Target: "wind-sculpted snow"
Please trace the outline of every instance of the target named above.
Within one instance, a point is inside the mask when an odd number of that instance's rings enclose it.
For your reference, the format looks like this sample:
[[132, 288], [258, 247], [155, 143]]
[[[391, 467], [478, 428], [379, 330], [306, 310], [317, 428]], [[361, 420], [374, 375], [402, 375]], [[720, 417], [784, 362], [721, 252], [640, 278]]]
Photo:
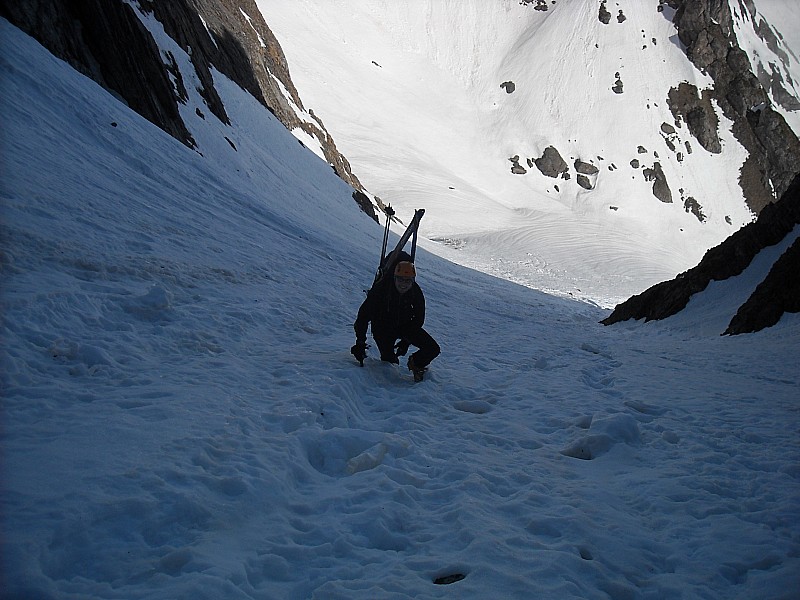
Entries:
[[232, 125], [188, 119], [203, 156], [174, 140], [0, 19], [2, 257], [0, 264], [2, 423], [1, 596], [9, 598], [153, 599], [376, 598], [776, 598], [797, 587], [800, 508], [797, 395], [800, 321], [792, 314], [768, 332], [732, 338], [685, 327], [679, 322], [605, 328], [597, 323], [608, 311], [555, 297], [447, 262], [423, 249], [417, 253], [418, 279], [427, 296], [429, 329], [444, 349], [423, 382], [415, 385], [405, 366], [382, 364], [372, 347], [363, 369], [349, 355], [354, 315], [376, 267], [382, 229], [351, 203], [351, 190], [250, 96], [215, 72], [214, 76]]
[[[457, 249], [457, 252], [446, 252], [440, 248], [435, 248], [438, 253], [497, 276], [559, 295], [594, 302], [604, 307], [614, 306], [615, 298], [633, 295], [643, 278], [658, 281], [669, 278], [671, 269], [679, 267], [689, 250], [685, 247], [663, 248], [652, 248], [650, 252], [658, 254], [658, 261], [653, 261], [653, 256], [643, 257], [638, 249], [649, 245], [652, 241], [642, 232], [631, 229], [623, 239], [618, 231], [611, 232], [590, 220], [573, 222], [554, 216], [538, 216], [526, 219], [528, 224], [523, 227], [481, 234], [465, 234], [439, 243]], [[536, 252], [525, 251], [534, 247], [541, 249]]]

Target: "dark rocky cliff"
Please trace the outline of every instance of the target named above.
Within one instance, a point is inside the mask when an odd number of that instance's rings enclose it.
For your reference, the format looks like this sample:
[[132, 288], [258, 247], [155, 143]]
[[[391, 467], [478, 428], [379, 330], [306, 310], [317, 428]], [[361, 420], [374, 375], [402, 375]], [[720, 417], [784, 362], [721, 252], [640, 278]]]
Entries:
[[117, 1], [89, 0], [28, 0], [22, 3], [11, 0], [0, 0], [0, 15], [33, 37], [54, 54], [107, 89], [144, 117], [187, 145], [193, 146], [194, 142], [179, 114], [177, 104], [179, 99], [161, 59], [158, 47], [129, 5]]
[[[162, 52], [132, 6], [120, 0], [0, 0], [0, 15], [36, 39], [54, 54], [96, 81], [141, 115], [189, 147], [196, 148], [196, 143], [177, 109], [186, 94], [182, 75], [174, 57], [168, 52]], [[320, 120], [311, 111], [307, 113], [316, 123], [300, 118], [290, 103], [305, 111], [303, 104], [292, 82], [284, 54], [253, 0], [141, 0], [138, 5], [144, 13], [151, 14], [162, 24], [166, 33], [189, 55], [202, 87], [199, 91], [210, 114], [227, 124], [230, 118], [214, 86], [210, 68], [215, 68], [251, 94], [268, 109], [290, 130], [298, 127], [319, 140], [327, 161], [338, 175], [354, 188], [354, 198], [365, 212], [375, 218], [373, 207], [363, 187]]]
[[[667, 318], [683, 310], [692, 296], [705, 290], [710, 282], [724, 280], [742, 273], [760, 251], [781, 241], [800, 223], [800, 174], [794, 179], [779, 201], [768, 205], [763, 209], [757, 220], [735, 233], [718, 246], [708, 251], [699, 265], [680, 275], [676, 279], [658, 284], [618, 305], [609, 317], [601, 322], [607, 325], [631, 319], [658, 320]], [[800, 312], [800, 243], [796, 241], [774, 265], [767, 277], [739, 310], [724, 333], [733, 334], [757, 331], [775, 324], [785, 312]]]

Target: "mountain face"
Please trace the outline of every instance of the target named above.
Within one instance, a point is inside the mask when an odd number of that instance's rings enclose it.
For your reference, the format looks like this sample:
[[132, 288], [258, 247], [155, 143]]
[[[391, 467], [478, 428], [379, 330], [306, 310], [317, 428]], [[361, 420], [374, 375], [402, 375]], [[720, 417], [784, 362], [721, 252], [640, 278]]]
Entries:
[[[607, 325], [631, 319], [660, 320], [675, 315], [686, 307], [692, 297], [703, 292], [712, 281], [723, 281], [740, 276], [760, 252], [785, 240], [800, 222], [800, 143], [783, 118], [771, 105], [773, 101], [789, 110], [799, 110], [798, 99], [786, 90], [780, 70], [773, 66], [770, 73], [760, 64], [756, 76], [744, 51], [738, 46], [729, 3], [680, 1], [674, 20], [688, 57], [701, 70], [710, 74], [716, 83], [710, 95], [732, 122], [735, 136], [749, 152], [741, 170], [740, 183], [749, 205], [759, 217], [709, 251], [697, 266], [669, 281], [662, 282], [620, 304], [603, 322]], [[734, 314], [724, 334], [750, 333], [774, 325], [785, 312], [800, 312], [800, 238], [796, 238], [772, 266], [767, 275]], [[683, 117], [702, 145], [712, 151], [716, 141], [709, 125], [714, 113], [703, 109], [696, 90], [687, 91], [683, 83], [683, 90], [670, 99], [672, 112]], [[775, 34], [766, 22], [758, 19], [754, 2], [739, 2], [738, 9], [753, 22], [759, 34], [780, 55]], [[772, 189], [780, 196], [773, 205]]]
[[366, 187], [404, 213], [426, 206], [425, 236], [439, 244], [431, 249], [456, 262], [534, 287], [609, 306], [696, 265], [705, 253], [747, 223], [790, 185], [797, 162], [798, 98], [798, 65], [791, 23], [800, 19], [796, 8], [785, 5], [786, 19], [771, 2], [620, 0], [613, 2], [478, 2], [418, 0], [410, 4], [382, 0], [314, 3], [274, 3], [256, 0], [289, 59], [293, 80], [305, 100], [325, 115], [326, 124]]
[[[217, 70], [246, 90], [277, 117], [290, 131], [299, 130], [320, 147], [318, 151], [340, 177], [355, 189], [354, 197], [363, 210], [375, 218], [373, 207], [345, 157], [339, 152], [321, 120], [311, 111], [306, 111], [290, 77], [283, 51], [252, 0], [172, 0], [165, 2], [146, 0], [134, 4], [116, 0], [35, 0], [20, 2], [2, 0], [0, 14], [41, 43], [53, 53], [124, 101], [134, 110], [183, 143], [201, 152], [180, 111], [188, 104], [187, 77], [196, 78], [203, 105], [194, 107], [195, 114], [202, 119], [215, 119], [229, 125], [229, 117], [215, 87], [212, 71]], [[173, 53], [160, 47], [146, 24], [150, 19], [184, 50], [190, 54], [193, 74], [183, 73]]]
[[[224, 75], [253, 96], [354, 189], [353, 198], [372, 219], [382, 199], [368, 193], [355, 171], [376, 191], [402, 208], [425, 204], [428, 234], [452, 260], [533, 286], [588, 299], [623, 297], [681, 271], [781, 196], [792, 198], [800, 157], [800, 102], [793, 77], [799, 62], [786, 38], [766, 20], [752, 0], [664, 0], [570, 4], [527, 0], [490, 5], [443, 0], [412, 7], [383, 2], [351, 4], [355, 14], [346, 16], [337, 2], [310, 8], [300, 3], [269, 3], [257, 0], [185, 0], [124, 2], [120, 0], [0, 0], [0, 14], [167, 133], [202, 154], [209, 128], [235, 150], [237, 141], [225, 133], [231, 119], [216, 89], [215, 76]], [[782, 278], [792, 277], [790, 253], [743, 311], [744, 326], [731, 322], [731, 333], [757, 326], [754, 307], [762, 302], [789, 311], [797, 302]], [[663, 318], [675, 303], [658, 294], [647, 294], [608, 318]], [[744, 233], [727, 241], [725, 253], [743, 243], [760, 249], [773, 242]], [[315, 113], [305, 108], [298, 90], [327, 116], [333, 136]], [[724, 278], [713, 260], [700, 268], [706, 281]], [[704, 287], [682, 275], [678, 295]], [[778, 304], [763, 300], [778, 287], [790, 295]], [[780, 221], [790, 214], [781, 209], [764, 217]], [[288, 61], [279, 39], [291, 45]]]
[[[769, 74], [760, 63], [757, 76], [752, 71], [747, 54], [738, 44], [730, 3], [726, 1], [708, 1], [681, 0], [671, 3], [678, 8], [674, 20], [680, 41], [686, 46], [686, 55], [699, 70], [711, 76], [715, 84], [708, 95], [731, 121], [734, 135], [749, 154], [740, 171], [740, 184], [749, 207], [758, 214], [764, 206], [783, 194], [798, 172], [800, 163], [800, 142], [783, 117], [772, 106], [773, 101], [787, 110], [796, 111], [800, 108], [800, 100], [785, 87], [781, 72], [775, 65]], [[715, 115], [708, 107], [707, 99], [690, 85], [682, 84], [669, 97], [671, 110], [677, 119], [682, 119], [702, 146], [712, 152], [720, 152], [716, 131]], [[752, 22], [763, 39], [785, 61], [789, 61], [786, 52], [778, 44], [779, 40], [768, 24], [758, 16], [755, 4], [751, 1], [735, 3], [743, 18]]]

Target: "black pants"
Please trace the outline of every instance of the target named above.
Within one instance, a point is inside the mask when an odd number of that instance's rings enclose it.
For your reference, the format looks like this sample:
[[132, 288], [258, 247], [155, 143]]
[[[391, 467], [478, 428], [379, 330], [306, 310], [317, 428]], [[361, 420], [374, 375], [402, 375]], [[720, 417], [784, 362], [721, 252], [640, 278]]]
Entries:
[[[420, 368], [424, 368], [434, 359], [440, 354], [440, 348], [437, 342], [422, 327], [414, 332], [409, 334], [403, 334], [402, 339], [406, 340], [412, 345], [419, 349], [412, 354], [416, 366]], [[399, 362], [395, 354], [394, 346], [397, 340], [401, 338], [401, 334], [382, 332], [373, 332], [373, 337], [378, 348], [381, 354], [381, 360], [395, 363]]]

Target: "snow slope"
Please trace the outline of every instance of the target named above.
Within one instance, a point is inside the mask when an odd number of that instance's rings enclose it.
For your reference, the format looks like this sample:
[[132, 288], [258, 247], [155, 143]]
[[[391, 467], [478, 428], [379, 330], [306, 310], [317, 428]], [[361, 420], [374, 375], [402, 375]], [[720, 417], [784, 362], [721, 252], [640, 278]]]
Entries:
[[[704, 90], [713, 84], [686, 59], [671, 21], [672, 10], [657, 11], [659, 0], [620, 0], [609, 4], [610, 24], [600, 23], [597, 0], [548, 2], [546, 12], [517, 1], [414, 0], [400, 3], [389, 0], [298, 0], [294, 2], [257, 2], [285, 51], [293, 79], [306, 104], [320, 114], [367, 189], [406, 212], [424, 205], [429, 250], [460, 263], [540, 289], [583, 298], [607, 307], [695, 265], [706, 251], [752, 219], [736, 181], [746, 153], [730, 132], [730, 123], [722, 116], [719, 127], [723, 150], [719, 155], [708, 152], [672, 117], [666, 99], [670, 88], [686, 81]], [[556, 147], [569, 166], [570, 180], [548, 178], [527, 160], [541, 156], [548, 145]], [[643, 170], [660, 163], [672, 192], [671, 205], [657, 200]], [[589, 178], [595, 188], [589, 191], [576, 184], [575, 159], [595, 165], [600, 171]], [[701, 205], [705, 220], [701, 223], [684, 205], [691, 197]], [[800, 8], [786, 4], [781, 12], [800, 26]], [[527, 173], [511, 173], [513, 156]], [[624, 85], [621, 95], [612, 90], [618, 79]], [[662, 131], [663, 123], [675, 127], [674, 134]], [[514, 82], [513, 94], [501, 85]]]
[[797, 397], [800, 318], [790, 314], [768, 332], [732, 338], [686, 327], [680, 320], [604, 328], [597, 323], [608, 311], [556, 297], [447, 262], [423, 250], [418, 253], [419, 279], [429, 303], [427, 327], [444, 348], [422, 384], [414, 384], [405, 368], [380, 364], [373, 353], [362, 370], [350, 356], [351, 323], [376, 264], [382, 230], [355, 207], [350, 189], [253, 99], [216, 74], [232, 126], [187, 117], [202, 156], [163, 133], [0, 18], [0, 201], [2, 220], [0, 361], [2, 488], [0, 597], [52, 599], [523, 598], [790, 598], [798, 588], [800, 500]]

